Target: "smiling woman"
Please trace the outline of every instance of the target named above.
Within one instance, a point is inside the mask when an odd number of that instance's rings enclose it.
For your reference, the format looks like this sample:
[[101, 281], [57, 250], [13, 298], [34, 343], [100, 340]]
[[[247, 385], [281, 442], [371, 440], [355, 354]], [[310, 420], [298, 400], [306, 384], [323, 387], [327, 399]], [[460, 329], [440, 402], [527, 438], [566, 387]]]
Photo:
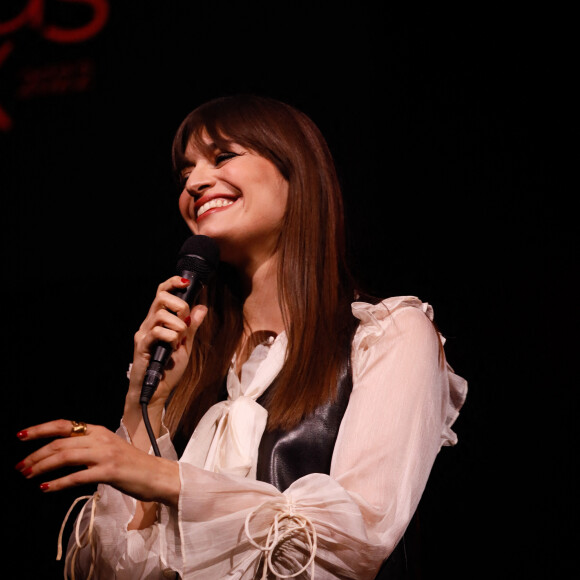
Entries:
[[[220, 250], [220, 265], [193, 308], [175, 294], [190, 283], [177, 275], [161, 283], [147, 315], [137, 332], [123, 417], [116, 434], [96, 425], [87, 425], [80, 437], [71, 437], [71, 423], [60, 419], [19, 432], [20, 439], [57, 438], [17, 464], [25, 477], [36, 477], [66, 465], [90, 467], [41, 484], [45, 492], [93, 482], [99, 486], [79, 516], [77, 532], [69, 542], [66, 568], [83, 577], [132, 579], [158, 577], [205, 578], [411, 578], [414, 567], [405, 536], [441, 446], [457, 443], [452, 427], [466, 396], [466, 382], [448, 366], [430, 305], [412, 296], [372, 299], [357, 289], [346, 262], [341, 194], [334, 164], [323, 136], [308, 117], [287, 104], [261, 97], [239, 96], [213, 100], [197, 108], [181, 123], [173, 144], [173, 164], [182, 186], [178, 207], [191, 232], [213, 238]], [[151, 353], [159, 340], [171, 345], [171, 359], [149, 404], [152, 430], [162, 457], [154, 457], [138, 400]]]

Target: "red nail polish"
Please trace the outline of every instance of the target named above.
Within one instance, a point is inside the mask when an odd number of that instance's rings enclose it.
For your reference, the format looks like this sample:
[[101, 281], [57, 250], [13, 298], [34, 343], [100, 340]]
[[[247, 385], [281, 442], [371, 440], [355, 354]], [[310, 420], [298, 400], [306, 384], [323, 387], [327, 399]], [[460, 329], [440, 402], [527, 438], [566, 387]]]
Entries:
[[21, 470], [21, 474], [25, 477], [27, 477], [32, 474], [32, 469], [31, 467], [27, 467], [27, 468]]
[[191, 323], [191, 316], [187, 316], [184, 320], [185, 324], [189, 327]]
[[190, 282], [190, 280], [186, 278], [183, 278], [182, 276], [181, 281], [184, 284], [189, 284]]
[[20, 439], [22, 440], [27, 438], [28, 437], [28, 433], [27, 430], [23, 430], [23, 431], [18, 432], [16, 436]]
[[19, 463], [15, 465], [15, 470], [20, 471], [21, 471], [24, 469], [25, 463], [24, 461], [20, 461]]
[[42, 492], [47, 491], [50, 487], [49, 483], [41, 483], [39, 487]]

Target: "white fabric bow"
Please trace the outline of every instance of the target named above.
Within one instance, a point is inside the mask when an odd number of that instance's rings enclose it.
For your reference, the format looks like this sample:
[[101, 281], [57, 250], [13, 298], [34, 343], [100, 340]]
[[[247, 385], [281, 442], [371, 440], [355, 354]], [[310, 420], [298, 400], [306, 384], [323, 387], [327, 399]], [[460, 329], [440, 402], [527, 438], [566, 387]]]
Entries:
[[187, 460], [210, 471], [244, 477], [255, 477], [259, 442], [263, 434], [267, 420], [267, 411], [256, 401], [268, 387], [282, 368], [285, 359], [287, 342], [286, 334], [281, 332], [270, 346], [263, 344], [256, 347], [243, 367], [241, 382], [234, 370], [235, 359], [230, 368], [227, 379], [228, 400], [213, 405], [200, 421], [184, 454]]

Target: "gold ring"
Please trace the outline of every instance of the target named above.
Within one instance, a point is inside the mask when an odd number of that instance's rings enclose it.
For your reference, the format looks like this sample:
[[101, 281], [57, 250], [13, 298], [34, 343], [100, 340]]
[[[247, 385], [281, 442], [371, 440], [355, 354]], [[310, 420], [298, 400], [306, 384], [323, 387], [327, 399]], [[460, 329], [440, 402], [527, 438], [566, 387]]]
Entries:
[[87, 424], [83, 422], [81, 422], [71, 421], [72, 425], [70, 436], [70, 437], [85, 436], [86, 434], [87, 428]]

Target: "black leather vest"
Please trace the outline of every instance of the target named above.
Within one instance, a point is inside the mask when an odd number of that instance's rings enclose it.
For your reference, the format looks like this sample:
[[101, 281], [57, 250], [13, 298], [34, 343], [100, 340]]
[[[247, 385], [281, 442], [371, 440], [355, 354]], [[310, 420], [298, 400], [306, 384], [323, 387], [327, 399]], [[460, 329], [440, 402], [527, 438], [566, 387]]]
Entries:
[[[278, 490], [283, 491], [289, 487], [292, 482], [310, 473], [318, 473], [329, 474], [333, 451], [340, 424], [348, 403], [352, 388], [351, 356], [349, 350], [339, 374], [336, 399], [321, 406], [310, 416], [306, 418], [289, 432], [278, 429], [265, 432], [260, 442], [257, 466], [257, 479], [274, 485]], [[409, 580], [416, 577], [414, 569], [408, 559], [408, 536], [416, 529], [412, 520], [412, 524], [392, 553], [382, 566], [374, 580]], [[268, 393], [275, 385], [275, 381], [257, 402], [263, 404]]]
[[[352, 382], [349, 359], [348, 364], [344, 365], [340, 373], [336, 400], [318, 407], [313, 414], [303, 420], [295, 427], [287, 432], [280, 429], [264, 432], [259, 447], [256, 479], [272, 484], [282, 492], [296, 480], [310, 473], [320, 473], [329, 474], [334, 446], [338, 433], [339, 426], [347, 406], [352, 388]], [[256, 401], [264, 406], [264, 399], [269, 393], [269, 389], [275, 387], [275, 383]]]

